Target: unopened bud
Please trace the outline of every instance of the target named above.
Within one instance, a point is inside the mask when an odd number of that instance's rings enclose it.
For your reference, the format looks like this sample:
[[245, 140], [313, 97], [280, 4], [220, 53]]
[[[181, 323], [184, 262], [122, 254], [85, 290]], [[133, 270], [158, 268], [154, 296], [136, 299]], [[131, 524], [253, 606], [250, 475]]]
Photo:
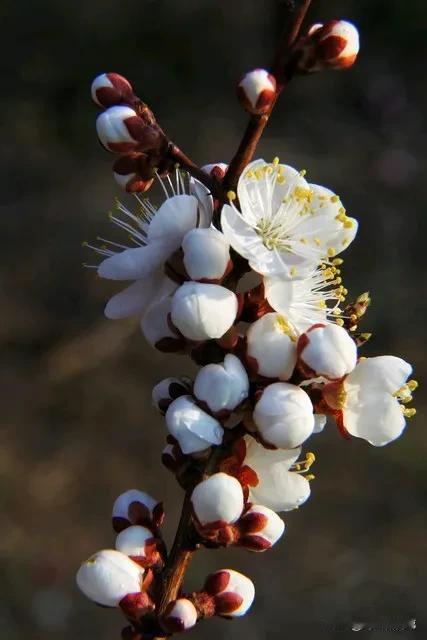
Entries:
[[199, 371], [196, 377], [194, 385], [194, 393], [198, 400], [203, 401], [213, 413], [230, 412], [240, 405], [248, 396], [249, 390], [249, 380], [245, 369], [240, 360], [234, 354], [226, 354], [223, 364], [208, 364]]
[[220, 162], [216, 163], [213, 163], [202, 166], [202, 170], [209, 174], [211, 176], [215, 178], [219, 181], [223, 179], [226, 173], [228, 168], [228, 164]]
[[218, 421], [200, 408], [191, 396], [187, 395], [178, 398], [172, 402], [167, 410], [165, 417], [167, 427], [170, 433], [178, 442], [181, 449], [184, 454], [190, 454], [204, 451], [213, 445], [217, 445], [221, 444], [223, 436], [223, 429]]
[[264, 69], [254, 69], [244, 75], [238, 84], [237, 90], [239, 99], [246, 110], [250, 113], [259, 115], [267, 112], [273, 103], [276, 95], [276, 79]]
[[163, 628], [170, 633], [176, 633], [188, 630], [196, 624], [198, 616], [194, 604], [189, 600], [185, 598], [180, 598], [169, 603], [161, 617], [160, 621]]
[[155, 171], [147, 162], [145, 154], [134, 152], [119, 157], [113, 164], [113, 174], [118, 184], [128, 192], [134, 193], [137, 192], [143, 193], [149, 189], [154, 179]]
[[242, 487], [237, 479], [223, 472], [219, 472], [211, 476], [197, 485], [194, 490], [191, 497], [194, 512], [198, 521], [202, 526], [207, 525], [217, 525], [219, 528], [225, 524], [232, 524], [238, 520], [243, 510], [244, 500]]
[[172, 309], [171, 314], [172, 322], [187, 339], [195, 341], [200, 341], [222, 337], [234, 323], [238, 309], [238, 303], [236, 295], [230, 290], [218, 285], [192, 282], [186, 282], [176, 291], [172, 299]]
[[146, 527], [135, 525], [125, 529], [118, 534], [115, 544], [116, 549], [130, 557], [141, 565], [146, 567], [161, 566], [162, 560], [159, 550], [160, 541], [154, 536], [152, 531]]
[[191, 380], [185, 377], [179, 378], [169, 377], [156, 384], [152, 392], [152, 398], [153, 404], [163, 415], [173, 400], [189, 393], [191, 389]]
[[239, 545], [254, 551], [262, 552], [268, 549], [276, 543], [284, 533], [285, 525], [283, 521], [275, 512], [268, 508], [261, 505], [252, 505], [250, 509], [243, 515], [238, 524], [241, 534]]
[[118, 533], [132, 525], [140, 525], [149, 527], [153, 524], [158, 527], [163, 520], [164, 514], [162, 504], [143, 491], [132, 489], [121, 494], [114, 502], [112, 513], [113, 528]]
[[357, 29], [352, 23], [342, 20], [333, 20], [323, 25], [315, 24], [309, 30], [308, 35], [302, 46], [301, 53], [301, 57], [299, 61], [299, 69], [304, 72], [311, 72], [329, 68], [332, 69], [344, 69], [353, 65], [357, 57], [359, 50], [359, 34]]
[[110, 72], [98, 75], [93, 81], [91, 87], [91, 93], [93, 101], [99, 106], [106, 108], [123, 103], [131, 102], [134, 95], [132, 87], [128, 80], [119, 74]]
[[181, 351], [184, 345], [184, 341], [177, 331], [174, 330], [170, 322], [171, 304], [171, 297], [166, 297], [161, 300], [152, 304], [143, 317], [140, 324], [142, 332], [144, 336], [151, 346], [163, 352], [170, 353]]
[[313, 406], [307, 393], [301, 388], [291, 384], [279, 382], [270, 385], [265, 388], [255, 407], [253, 414], [254, 421], [262, 438], [268, 443], [283, 449], [292, 449], [302, 444], [311, 434], [314, 427]]
[[253, 582], [248, 578], [242, 574], [231, 569], [223, 569], [208, 576], [203, 589], [214, 598], [216, 616], [217, 615], [228, 617], [239, 617], [244, 615], [248, 610], [252, 604], [255, 594], [255, 588]]
[[206, 282], [219, 283], [230, 270], [232, 267], [230, 260], [230, 246], [224, 235], [219, 231], [212, 227], [210, 228], [196, 228], [189, 231], [185, 236], [182, 243], [184, 265], [188, 275], [192, 280]]
[[296, 337], [284, 318], [279, 313], [267, 313], [251, 325], [247, 334], [247, 360], [252, 369], [259, 375], [270, 378], [278, 378], [282, 380], [289, 380], [294, 370], [297, 358], [296, 343]]
[[96, 123], [96, 128], [99, 140], [106, 149], [114, 153], [126, 153], [137, 150], [141, 151], [150, 150], [155, 148], [160, 144], [161, 134], [155, 129], [145, 124], [143, 120], [138, 116], [135, 110], [128, 106], [124, 105], [118, 105], [109, 108], [98, 116]]
[[145, 570], [127, 556], [117, 551], [108, 549], [97, 552], [81, 565], [76, 577], [79, 588], [88, 598], [101, 605], [112, 607], [117, 607], [122, 599], [129, 594], [140, 593]]
[[298, 346], [299, 366], [306, 377], [315, 377], [322, 376], [330, 380], [337, 380], [350, 373], [356, 365], [357, 359], [357, 348], [354, 341], [343, 327], [333, 324], [322, 325], [318, 324], [308, 329], [298, 340]]

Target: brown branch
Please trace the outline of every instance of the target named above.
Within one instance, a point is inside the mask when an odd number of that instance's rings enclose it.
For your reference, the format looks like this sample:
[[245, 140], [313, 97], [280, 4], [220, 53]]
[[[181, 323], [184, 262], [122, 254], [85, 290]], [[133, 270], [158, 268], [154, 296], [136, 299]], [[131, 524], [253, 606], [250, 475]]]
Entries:
[[292, 47], [298, 36], [303, 21], [311, 3], [311, 0], [304, 0], [298, 2], [287, 23], [272, 65], [272, 72], [277, 81], [277, 89], [276, 96], [268, 112], [263, 115], [252, 115], [236, 153], [230, 163], [223, 185], [226, 192], [231, 189], [235, 189], [239, 178], [244, 168], [252, 159], [257, 146], [277, 100], [284, 87], [292, 77], [295, 69], [295, 58], [292, 54]]
[[187, 156], [184, 153], [181, 149], [171, 142], [168, 151], [168, 157], [175, 162], [182, 168], [189, 172], [188, 173], [201, 182], [208, 188], [213, 196], [222, 200], [224, 195], [220, 183], [199, 167]]

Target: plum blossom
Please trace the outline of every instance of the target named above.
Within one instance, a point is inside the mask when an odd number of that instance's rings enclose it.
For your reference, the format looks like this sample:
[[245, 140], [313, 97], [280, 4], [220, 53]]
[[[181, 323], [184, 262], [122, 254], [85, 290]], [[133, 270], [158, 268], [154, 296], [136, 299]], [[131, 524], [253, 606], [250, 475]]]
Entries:
[[266, 276], [281, 276], [287, 278], [303, 278], [325, 258], [331, 258], [343, 251], [354, 239], [357, 229], [357, 221], [347, 216], [339, 197], [327, 188], [308, 183], [303, 176], [305, 172], [299, 172], [275, 159], [271, 164], [257, 159], [248, 165], [239, 180], [237, 190], [241, 212], [233, 204], [234, 194], [230, 194], [230, 205], [224, 205], [221, 218], [222, 231], [235, 251], [247, 259], [252, 269]]
[[249, 389], [249, 380], [246, 371], [239, 358], [232, 354], [226, 354], [223, 364], [209, 364], [202, 368], [197, 375], [194, 384], [194, 394], [199, 401], [203, 401], [213, 413], [233, 411], [237, 407], [248, 397]]
[[166, 412], [165, 418], [167, 427], [170, 433], [178, 442], [181, 449], [184, 454], [196, 453], [204, 451], [212, 445], [217, 445], [221, 444], [224, 432], [220, 423], [214, 418], [200, 408], [192, 397], [193, 396], [185, 395], [178, 398], [172, 402]]
[[334, 324], [325, 325], [319, 324], [310, 328], [299, 338], [298, 345], [299, 366], [308, 377], [322, 376], [330, 380], [337, 380], [350, 373], [355, 368], [357, 360], [357, 348], [355, 342], [344, 328]]

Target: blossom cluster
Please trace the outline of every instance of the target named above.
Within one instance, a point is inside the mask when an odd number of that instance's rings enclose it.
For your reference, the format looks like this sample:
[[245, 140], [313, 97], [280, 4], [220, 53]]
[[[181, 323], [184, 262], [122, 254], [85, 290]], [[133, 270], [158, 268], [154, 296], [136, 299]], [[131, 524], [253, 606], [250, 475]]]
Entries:
[[[340, 254], [353, 242], [359, 225], [333, 190], [307, 181], [306, 173], [274, 159], [269, 163], [259, 158], [245, 166], [235, 190], [226, 191], [222, 203], [203, 182], [167, 162], [156, 165], [165, 137], [125, 79], [115, 74], [104, 74], [93, 81], [92, 96], [104, 110], [97, 120], [98, 137], [106, 148], [119, 155], [114, 170], [120, 184], [133, 194], [133, 207], [119, 202], [111, 218], [129, 237], [131, 245], [101, 239], [102, 246], [92, 246], [102, 259], [95, 267], [99, 277], [128, 283], [106, 303], [105, 315], [114, 320], [136, 315], [148, 344], [161, 351], [188, 354], [200, 367], [195, 377], [164, 378], [153, 388], [153, 404], [164, 417], [168, 436], [161, 460], [187, 492], [191, 511], [188, 545], [212, 548], [234, 546], [261, 553], [275, 545], [286, 530], [280, 514], [298, 508], [309, 498], [315, 454], [305, 450], [311, 437], [322, 431], [328, 419], [335, 422], [344, 438], [359, 437], [376, 446], [383, 446], [399, 437], [415, 410], [407, 407], [418, 383], [409, 379], [412, 369], [406, 361], [394, 356], [361, 357], [360, 350], [371, 334], [359, 333], [359, 324], [371, 301], [366, 292], [347, 304], [348, 292], [342, 281]], [[245, 614], [255, 597], [252, 580], [229, 568], [209, 575], [200, 591], [186, 594], [181, 591], [162, 608], [158, 600], [159, 585], [168, 556], [161, 532], [162, 506], [142, 491], [130, 490], [118, 498], [113, 509], [113, 524], [118, 533], [115, 550], [101, 550], [80, 567], [77, 578], [80, 589], [99, 605], [120, 607], [130, 622], [150, 634], [158, 623], [167, 634], [192, 628], [199, 619], [215, 615], [233, 617]], [[353, 63], [358, 49], [357, 30], [347, 23], [337, 21], [312, 27], [297, 51], [301, 73], [322, 67], [343, 68]], [[242, 78], [237, 92], [247, 111], [258, 115], [266, 112], [277, 94], [275, 77], [259, 68]], [[214, 163], [201, 168], [220, 189], [227, 174], [227, 164]], [[159, 207], [141, 195], [157, 179], [165, 197]]]

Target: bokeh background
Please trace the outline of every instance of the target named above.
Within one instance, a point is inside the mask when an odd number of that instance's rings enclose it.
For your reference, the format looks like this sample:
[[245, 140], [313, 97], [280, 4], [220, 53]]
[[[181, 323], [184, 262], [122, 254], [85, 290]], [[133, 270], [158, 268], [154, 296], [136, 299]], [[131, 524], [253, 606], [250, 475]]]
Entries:
[[[0, 386], [2, 393], [0, 468], [2, 513], [0, 603], [0, 636], [9, 640], [118, 639], [123, 623], [119, 614], [95, 607], [76, 590], [74, 576], [79, 563], [94, 551], [114, 544], [109, 521], [112, 500], [126, 488], [139, 487], [164, 500], [167, 513], [166, 536], [172, 538], [182, 495], [158, 461], [166, 429], [149, 402], [152, 385], [167, 374], [192, 372], [189, 361], [154, 352], [145, 345], [136, 321], [114, 322], [103, 320], [103, 304], [116, 287], [81, 267], [81, 262], [95, 260], [80, 244], [101, 235], [119, 239], [105, 215], [119, 191], [110, 172], [112, 158], [98, 146], [94, 130], [95, 111], [88, 93], [92, 77], [103, 71], [118, 71], [129, 78], [174, 140], [199, 163], [230, 159], [247, 120], [234, 97], [235, 82], [247, 69], [268, 64], [283, 23], [285, 4], [280, 1], [112, 0], [15, 2], [4, 0], [0, 8], [1, 40], [1, 239]], [[426, 319], [425, 113], [426, 107], [425, 62], [427, 9], [425, 3], [388, 0], [318, 0], [311, 19], [350, 18], [360, 27], [362, 46], [359, 62], [350, 72], [321, 74], [296, 80], [279, 102], [258, 153], [267, 158], [277, 155], [294, 166], [308, 169], [311, 181], [329, 186], [341, 194], [349, 212], [361, 220], [358, 239], [346, 253], [345, 282], [354, 295], [369, 289], [374, 302], [363, 327], [375, 333], [365, 355], [393, 353], [414, 363], [418, 380], [425, 381], [424, 330]], [[425, 623], [426, 409], [421, 387], [417, 402], [419, 415], [409, 423], [404, 437], [382, 450], [359, 440], [343, 441], [332, 426], [310, 443], [317, 456], [312, 498], [303, 508], [286, 516], [288, 532], [281, 544], [265, 555], [200, 551], [188, 575], [187, 588], [198, 588], [207, 572], [227, 565], [245, 571], [256, 581], [257, 597], [251, 615], [238, 622], [214, 621], [199, 627], [190, 638], [326, 638], [358, 621], [396, 627], [415, 617], [418, 634]], [[395, 633], [393, 637], [412, 637], [414, 632]]]

